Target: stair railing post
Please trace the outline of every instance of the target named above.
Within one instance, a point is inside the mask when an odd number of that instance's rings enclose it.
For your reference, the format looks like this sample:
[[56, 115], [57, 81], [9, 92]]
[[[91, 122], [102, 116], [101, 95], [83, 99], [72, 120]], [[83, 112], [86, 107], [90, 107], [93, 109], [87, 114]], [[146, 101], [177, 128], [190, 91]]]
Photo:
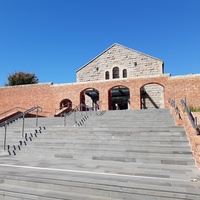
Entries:
[[86, 113], [86, 117], [88, 115], [87, 112], [88, 112], [87, 107], [87, 105], [85, 105]]
[[64, 116], [64, 126], [66, 126], [66, 117], [67, 115], [65, 111]]
[[6, 150], [6, 146], [7, 132], [7, 123], [5, 123], [5, 128], [4, 141], [4, 150]]
[[74, 124], [76, 124], [76, 110], [74, 110]]
[[25, 119], [25, 114], [23, 114], [23, 118], [22, 129], [22, 137], [24, 137], [24, 131]]
[[36, 127], [38, 127], [38, 108], [37, 106], [36, 113]]
[[195, 126], [197, 126], [197, 117], [195, 117], [194, 120]]

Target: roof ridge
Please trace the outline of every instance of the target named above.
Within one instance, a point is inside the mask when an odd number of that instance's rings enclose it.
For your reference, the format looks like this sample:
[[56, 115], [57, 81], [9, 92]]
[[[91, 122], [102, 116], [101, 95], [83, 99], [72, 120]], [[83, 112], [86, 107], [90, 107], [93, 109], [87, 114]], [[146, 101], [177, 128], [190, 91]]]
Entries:
[[107, 51], [113, 47], [117, 45], [127, 49], [138, 53], [149, 57], [154, 59], [159, 60], [163, 62], [163, 60], [157, 58], [144, 53], [130, 48], [120, 44], [116, 43], [113, 44], [107, 48], [102, 52], [96, 56], [92, 59], [77, 70], [76, 73], [92, 62], [103, 54]]

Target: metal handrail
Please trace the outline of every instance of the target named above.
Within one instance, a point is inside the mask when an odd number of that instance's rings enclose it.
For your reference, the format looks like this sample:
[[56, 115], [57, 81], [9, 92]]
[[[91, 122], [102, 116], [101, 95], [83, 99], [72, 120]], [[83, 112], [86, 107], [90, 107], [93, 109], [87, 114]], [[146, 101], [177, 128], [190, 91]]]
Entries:
[[[74, 114], [74, 124], [78, 123], [77, 122], [77, 119], [76, 112], [79, 110], [81, 113], [82, 116], [83, 108], [83, 107], [86, 108], [86, 116], [89, 114], [87, 113], [89, 108], [91, 108], [85, 104], [81, 104], [83, 103], [80, 104], [76, 106], [68, 112], [66, 112], [68, 113], [64, 112], [64, 126], [66, 126], [66, 117], [72, 114], [73, 112]], [[90, 114], [91, 116], [91, 112], [90, 110]]]
[[179, 108], [178, 107], [176, 104], [175, 100], [171, 99], [168, 100], [168, 101], [172, 108], [174, 108], [175, 112], [178, 116], [180, 120], [182, 120]]
[[23, 116], [23, 112], [22, 112], [18, 114], [0, 123], [0, 127], [2, 127], [10, 123], [11, 123], [17, 119], [21, 118]]
[[27, 114], [35, 110], [36, 110], [36, 128], [38, 125], [38, 110], [40, 109], [42, 112], [42, 108], [39, 106], [35, 106], [31, 108], [26, 110], [26, 111], [20, 113], [0, 123], [0, 127], [4, 127], [3, 126], [5, 127], [4, 142], [4, 150], [6, 150], [6, 146], [7, 130], [7, 126], [14, 121], [20, 118], [23, 118], [22, 133], [22, 137], [24, 137], [24, 128], [25, 122], [24, 122], [26, 114]]
[[8, 116], [7, 113], [9, 113], [13, 111], [17, 111], [28, 110], [25, 108], [19, 107], [15, 107], [2, 113], [0, 113], [0, 116], [3, 116], [4, 118]]
[[[54, 113], [54, 117], [56, 114], [56, 112], [62, 110], [60, 109], [55, 109]], [[75, 106], [76, 108], [77, 106], [71, 103], [67, 105], [71, 105], [71, 107]], [[70, 108], [68, 107], [64, 107], [61, 109], [66, 108]], [[74, 110], [72, 109], [69, 111], [68, 112], [70, 112], [72, 110]], [[66, 112], [62, 112], [65, 113], [66, 113]], [[60, 113], [60, 115], [61, 115], [61, 114]]]
[[189, 119], [191, 123], [193, 128], [197, 131], [197, 135], [200, 135], [200, 127], [197, 123], [197, 118], [194, 118], [191, 112], [186, 103], [186, 100], [182, 99], [181, 102], [182, 106], [183, 105], [185, 112], [186, 112]]
[[18, 119], [35, 110], [40, 108], [41, 110], [42, 108], [38, 106], [34, 106], [36, 107], [33, 107], [29, 109], [27, 109], [27, 110], [16, 115], [8, 119], [7, 119], [4, 121], [0, 123], [0, 127], [2, 127], [6, 125], [7, 124], [11, 123], [17, 119]]
[[[75, 126], [77, 123], [77, 111], [82, 114], [85, 110], [86, 114], [86, 116], [88, 116], [88, 112], [89, 112], [91, 117], [91, 111], [92, 111], [91, 107], [85, 104], [81, 103], [82, 104], [77, 105], [69, 111], [68, 112], [64, 111], [63, 110], [62, 114], [59, 115], [63, 117], [64, 117], [64, 126], [66, 126], [66, 120], [67, 116], [70, 116], [73, 112], [74, 114], [74, 122]], [[96, 109], [95, 108], [96, 112], [96, 115], [98, 115], [97, 111], [98, 111], [97, 107], [95, 107]], [[56, 112], [59, 109], [55, 109], [55, 114]], [[84, 108], [86, 109], [83, 109]]]

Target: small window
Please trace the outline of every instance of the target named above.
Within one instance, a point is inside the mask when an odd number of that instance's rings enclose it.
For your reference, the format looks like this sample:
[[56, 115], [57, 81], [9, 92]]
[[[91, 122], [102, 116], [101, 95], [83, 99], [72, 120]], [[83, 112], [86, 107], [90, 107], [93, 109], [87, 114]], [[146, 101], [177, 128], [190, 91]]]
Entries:
[[123, 69], [123, 78], [127, 78], [127, 69]]
[[108, 80], [109, 78], [109, 72], [107, 70], [105, 74], [105, 79]]
[[113, 70], [113, 79], [119, 78], [119, 68], [118, 67], [114, 67]]

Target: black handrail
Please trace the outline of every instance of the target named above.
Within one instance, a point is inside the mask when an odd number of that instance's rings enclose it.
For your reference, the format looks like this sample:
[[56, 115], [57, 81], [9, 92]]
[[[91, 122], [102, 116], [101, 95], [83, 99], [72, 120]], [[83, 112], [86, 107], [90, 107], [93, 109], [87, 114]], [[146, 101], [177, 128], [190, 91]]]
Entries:
[[9, 113], [13, 111], [19, 112], [20, 111], [21, 112], [23, 110], [28, 110], [25, 108], [19, 107], [15, 107], [2, 113], [0, 113], [0, 116], [3, 116], [4, 118], [8, 116], [7, 113]]
[[177, 114], [180, 120], [182, 120], [179, 108], [178, 107], [176, 104], [175, 100], [171, 99], [168, 100], [168, 101], [172, 108], [174, 108], [175, 113]]
[[24, 119], [26, 115], [27, 114], [35, 110], [37, 110], [36, 113], [36, 128], [38, 125], [38, 111], [40, 108], [42, 112], [42, 108], [38, 106], [35, 106], [31, 108], [12, 117], [0, 123], [0, 127], [4, 127], [3, 126], [5, 127], [4, 142], [4, 150], [6, 150], [6, 138], [7, 130], [7, 126], [14, 121], [20, 118], [23, 118], [22, 133], [22, 137], [24, 137]]
[[8, 119], [7, 119], [4, 121], [0, 123], [0, 127], [2, 127], [6, 125], [7, 124], [11, 123], [17, 119], [18, 119], [35, 110], [40, 108], [41, 110], [42, 108], [38, 106], [35, 106], [31, 108], [26, 110], [26, 111], [20, 113]]
[[22, 112], [18, 114], [0, 123], [0, 127], [2, 127], [10, 123], [11, 123], [17, 119], [21, 118], [23, 116], [23, 112]]
[[[66, 126], [66, 117], [72, 114], [73, 112], [74, 114], [74, 123], [76, 126], [77, 122], [77, 118], [76, 113], [77, 111], [81, 112], [81, 114], [82, 116], [82, 112], [85, 111], [86, 111], [86, 115], [88, 118], [88, 112], [90, 112], [90, 117], [91, 115], [91, 110], [89, 106], [85, 104], [82, 103], [76, 106], [68, 112], [64, 112], [64, 126]], [[86, 110], [83, 110], [83, 106], [85, 109]]]
[[[67, 116], [70, 116], [73, 112], [74, 114], [74, 124], [77, 125], [77, 114], [76, 114], [77, 112], [81, 113], [81, 116], [84, 111], [86, 112], [87, 119], [88, 117], [88, 112], [90, 113], [90, 117], [91, 115], [92, 110], [91, 107], [85, 104], [82, 103], [78, 105], [73, 108], [67, 112], [65, 111], [61, 112], [63, 113], [59, 115], [62, 117], [64, 117], [64, 126], [66, 126], [66, 120]], [[95, 111], [96, 109], [96, 115], [101, 115], [105, 112], [103, 112], [99, 114], [97, 113], [98, 109], [96, 108], [98, 108], [96, 105], [95, 109], [96, 107]], [[55, 109], [55, 114], [56, 112], [59, 109]]]
[[197, 119], [193, 117], [193, 116], [191, 112], [186, 103], [186, 100], [182, 99], [181, 102], [182, 106], [183, 105], [185, 112], [186, 112], [189, 119], [191, 123], [193, 128], [197, 131], [197, 135], [200, 135], [200, 126], [198, 125], [197, 124]]

